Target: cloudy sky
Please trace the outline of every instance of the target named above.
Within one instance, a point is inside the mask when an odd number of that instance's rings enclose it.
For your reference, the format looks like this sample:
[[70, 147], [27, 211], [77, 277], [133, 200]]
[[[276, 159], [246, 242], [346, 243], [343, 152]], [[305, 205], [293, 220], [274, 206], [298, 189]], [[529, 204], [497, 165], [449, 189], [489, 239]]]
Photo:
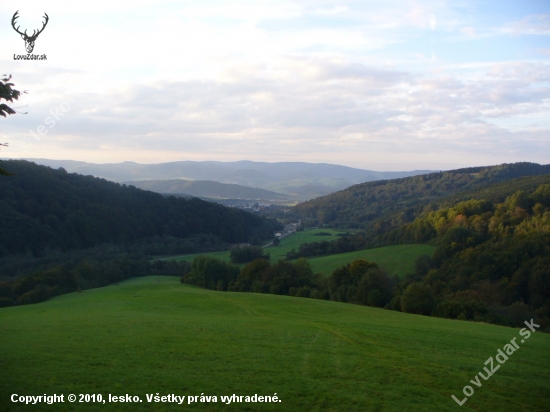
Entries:
[[[550, 2], [546, 0], [506, 0], [492, 1], [456, 0], [365, 0], [227, 1], [97, 0], [93, 2], [3, 0], [0, 4], [0, 74], [11, 74], [17, 89], [29, 91], [12, 106], [22, 113], [0, 119], [0, 141], [10, 144], [0, 152], [1, 157], [69, 159], [100, 163], [130, 161], [153, 163], [181, 160], [231, 160], [327, 162], [374, 170], [443, 169], [521, 161], [550, 163]], [[24, 42], [11, 26], [12, 15], [18, 10], [20, 31], [42, 28], [44, 11], [49, 15], [49, 23], [37, 39], [33, 54], [48, 56], [46, 61], [14, 60], [14, 56], [26, 54]]]

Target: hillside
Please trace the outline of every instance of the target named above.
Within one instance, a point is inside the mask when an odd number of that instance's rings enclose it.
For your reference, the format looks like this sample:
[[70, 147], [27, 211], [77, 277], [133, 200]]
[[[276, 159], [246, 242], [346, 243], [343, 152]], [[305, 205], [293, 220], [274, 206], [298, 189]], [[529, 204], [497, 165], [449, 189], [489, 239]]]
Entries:
[[92, 177], [69, 173], [62, 169], [56, 170], [25, 161], [6, 161], [1, 165], [15, 175], [0, 178], [0, 255], [28, 253], [39, 255], [46, 249], [68, 250], [86, 248], [103, 243], [128, 243], [157, 236], [184, 238], [200, 234], [214, 235], [225, 242], [245, 242], [256, 236], [269, 239], [273, 234], [274, 223], [246, 212], [195, 199], [177, 199]]
[[336, 191], [361, 182], [424, 174], [430, 171], [380, 172], [353, 168], [344, 166], [320, 163], [290, 162], [279, 162], [273, 163], [246, 161], [228, 162], [206, 161], [185, 161], [156, 164], [140, 164], [132, 162], [126, 162], [114, 164], [95, 164], [69, 160], [27, 159], [37, 163], [57, 168], [62, 167], [71, 172], [99, 177], [118, 182], [127, 182], [145, 180], [167, 180], [174, 179], [197, 180], [206, 180], [229, 184], [235, 184], [272, 191], [290, 196], [294, 199], [310, 199]]
[[334, 227], [370, 228], [372, 222], [391, 216], [400, 224], [410, 222], [423, 211], [425, 205], [445, 197], [457, 197], [459, 193], [479, 189], [497, 183], [525, 176], [537, 176], [550, 174], [550, 165], [541, 165], [533, 163], [516, 163], [494, 166], [467, 168], [404, 178], [363, 183], [329, 195], [302, 203], [294, 207], [289, 215], [295, 218], [304, 219], [307, 225], [327, 224]]
[[425, 214], [412, 222], [384, 235], [384, 239], [390, 243], [429, 242], [437, 246], [432, 257], [417, 263], [415, 276], [411, 280], [424, 287], [425, 296], [431, 295], [436, 301], [443, 302], [439, 310], [433, 309], [440, 316], [472, 319], [490, 313], [509, 320], [516, 325], [522, 317], [533, 316], [547, 328], [550, 324], [550, 278], [547, 273], [550, 268], [550, 180], [529, 191], [519, 191], [509, 196], [501, 203], [473, 199], [457, 203], [451, 207], [444, 207]]
[[252, 199], [279, 200], [288, 199], [288, 196], [278, 193], [266, 190], [234, 184], [226, 184], [213, 181], [204, 181], [202, 180], [194, 181], [179, 179], [171, 179], [169, 180], [148, 180], [125, 182], [126, 184], [134, 186], [141, 189], [159, 193], [172, 194], [182, 194], [199, 197], [208, 198], [235, 199]]
[[[328, 277], [338, 268], [358, 259], [365, 259], [376, 264], [387, 272], [391, 276], [396, 275], [401, 278], [410, 273], [414, 273], [415, 266], [415, 262], [421, 255], [432, 255], [434, 247], [429, 245], [405, 244], [407, 245], [398, 245], [324, 256], [308, 259], [313, 273], [320, 273]], [[230, 251], [224, 251], [222, 252], [215, 252], [184, 255], [161, 259], [163, 261], [167, 261], [174, 260], [178, 262], [192, 262], [195, 257], [203, 255], [209, 256], [221, 261], [230, 263]], [[270, 254], [271, 260], [275, 262], [285, 258], [285, 253], [280, 253], [279, 246], [266, 249], [266, 252]], [[284, 241], [289, 239], [285, 237], [281, 242], [284, 251]]]
[[347, 264], [359, 259], [364, 259], [375, 263], [384, 270], [391, 276], [396, 275], [400, 278], [404, 278], [408, 274], [414, 273], [415, 269], [415, 261], [423, 255], [432, 255], [434, 250], [433, 246], [421, 244], [405, 244], [371, 249], [325, 256], [315, 257], [308, 259], [314, 273], [321, 273], [327, 276], [331, 275], [337, 269]]
[[[433, 253], [417, 260], [413, 271], [409, 272], [404, 281], [386, 288], [385, 307], [397, 310], [456, 319], [479, 320], [518, 327], [525, 316], [535, 317], [546, 331], [550, 331], [550, 279], [548, 275], [550, 264], [550, 175], [513, 178], [502, 182], [485, 184], [469, 191], [460, 191], [421, 206], [417, 217], [409, 223], [400, 221], [398, 212], [376, 221], [375, 228], [345, 237], [312, 241], [301, 245], [286, 256], [292, 258], [332, 255], [322, 259], [338, 259], [337, 253], [356, 251], [386, 245], [427, 243], [436, 247]], [[346, 293], [336, 294], [338, 300], [353, 302], [360, 299], [357, 291], [362, 283], [357, 276], [353, 282], [348, 282]], [[316, 288], [323, 288], [323, 284], [317, 284]], [[332, 299], [334, 293], [328, 288]]]
[[[4, 332], [0, 341], [0, 402], [6, 412], [26, 410], [41, 411], [96, 410], [138, 411], [191, 409], [199, 411], [312, 411], [443, 411], [472, 410], [501, 412], [546, 411], [550, 396], [546, 386], [550, 380], [549, 335], [535, 332], [524, 342], [516, 329], [478, 323], [432, 318], [334, 302], [269, 295], [218, 292], [181, 285], [176, 278], [150, 277], [131, 280], [107, 287], [61, 296], [41, 304], [0, 309], [0, 329]], [[471, 384], [489, 357], [493, 357], [514, 337], [520, 348], [480, 387]], [[66, 402], [68, 394], [90, 394], [139, 396], [142, 402], [99, 405]], [[52, 405], [41, 403], [26, 407], [9, 401], [11, 394], [34, 395], [43, 394], [65, 394], [65, 403]], [[148, 403], [146, 395], [173, 395], [180, 396], [217, 396], [217, 402], [169, 403]], [[221, 396], [277, 395], [280, 403], [221, 403]], [[451, 396], [463, 399], [463, 387], [473, 385], [474, 393], [460, 409]]]

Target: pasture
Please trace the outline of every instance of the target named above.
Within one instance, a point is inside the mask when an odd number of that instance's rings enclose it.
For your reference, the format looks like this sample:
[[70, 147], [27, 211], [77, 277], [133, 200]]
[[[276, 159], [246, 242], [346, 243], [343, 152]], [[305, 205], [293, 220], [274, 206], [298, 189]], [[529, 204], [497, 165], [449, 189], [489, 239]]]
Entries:
[[[135, 278], [119, 284], [60, 296], [39, 304], [0, 309], [0, 403], [2, 411], [171, 411], [175, 410], [232, 411], [538, 411], [548, 411], [550, 372], [550, 335], [533, 333], [493, 376], [478, 387], [469, 382], [484, 368], [484, 362], [518, 334], [518, 329], [485, 324], [433, 318], [335, 302], [270, 295], [210, 291], [180, 284], [177, 278]], [[90, 394], [139, 396], [142, 402], [109, 404], [69, 403], [25, 405], [10, 402], [10, 395]], [[217, 395], [218, 403], [147, 403], [146, 395]], [[281, 403], [221, 403], [221, 395], [271, 395], [276, 393]], [[461, 408], [450, 396], [463, 400], [462, 388], [467, 385], [473, 386], [475, 392]]]
[[[314, 273], [321, 273], [328, 276], [337, 268], [358, 259], [365, 259], [376, 263], [390, 274], [402, 277], [406, 274], [414, 271], [414, 262], [419, 256], [424, 254], [429, 255], [433, 254], [434, 246], [414, 244], [412, 245], [399, 245], [339, 254], [308, 258]], [[338, 233], [344, 233], [346, 231], [322, 228], [296, 232], [281, 239], [280, 245], [265, 248], [265, 252], [270, 254], [270, 261], [274, 263], [285, 258], [287, 253], [292, 249], [298, 250], [300, 244], [305, 243], [336, 240]], [[230, 251], [206, 253], [207, 255], [223, 261], [230, 262]], [[192, 262], [195, 257], [202, 254], [189, 254], [164, 259], [184, 260]], [[318, 233], [330, 233], [330, 236], [319, 236]]]
[[389, 275], [396, 275], [402, 278], [405, 274], [414, 272], [414, 265], [417, 258], [422, 255], [432, 255], [434, 248], [433, 246], [420, 244], [407, 244], [403, 245], [390, 246], [353, 252], [339, 254], [308, 258], [314, 272], [322, 273], [328, 276], [336, 269], [357, 259], [365, 259], [372, 262], [376, 262], [379, 266], [385, 269]]
[[[326, 240], [328, 241], [336, 239], [336, 235], [339, 233], [346, 233], [345, 231], [330, 229], [311, 229], [309, 230], [296, 232], [281, 239], [279, 246], [272, 246], [265, 248], [266, 253], [269, 253], [273, 262], [275, 262], [281, 259], [285, 259], [286, 253], [293, 249], [293, 248], [297, 250], [300, 244], [305, 243]], [[228, 262], [230, 262], [230, 251], [222, 251], [220, 252], [212, 252], [206, 253], [209, 256]], [[164, 259], [174, 259], [178, 261], [185, 260], [191, 262], [196, 256], [204, 254], [204, 253], [197, 253], [161, 258]], [[331, 236], [322, 236], [316, 235], [321, 232], [331, 233]]]

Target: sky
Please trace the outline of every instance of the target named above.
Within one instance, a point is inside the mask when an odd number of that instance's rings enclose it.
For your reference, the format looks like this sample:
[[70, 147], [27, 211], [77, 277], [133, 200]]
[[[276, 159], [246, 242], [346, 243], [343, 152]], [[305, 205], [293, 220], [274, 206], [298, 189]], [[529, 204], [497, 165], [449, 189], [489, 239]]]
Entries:
[[[3, 0], [0, 4], [0, 74], [11, 74], [16, 89], [28, 92], [10, 106], [19, 113], [0, 119], [0, 143], [9, 143], [0, 152], [2, 158], [38, 158], [79, 160], [96, 163], [136, 162], [157, 163], [184, 160], [247, 160], [273, 162], [295, 161], [331, 163], [372, 170], [448, 169], [525, 161], [550, 164], [550, 1], [378, 0], [347, 1], [301, 0], [224, 1], [100, 0], [92, 2]], [[26, 54], [25, 43], [10, 23], [17, 10], [16, 28], [29, 34], [43, 26], [45, 12], [50, 19], [35, 41], [33, 55], [46, 55], [47, 60], [20, 60], [16, 57]]]

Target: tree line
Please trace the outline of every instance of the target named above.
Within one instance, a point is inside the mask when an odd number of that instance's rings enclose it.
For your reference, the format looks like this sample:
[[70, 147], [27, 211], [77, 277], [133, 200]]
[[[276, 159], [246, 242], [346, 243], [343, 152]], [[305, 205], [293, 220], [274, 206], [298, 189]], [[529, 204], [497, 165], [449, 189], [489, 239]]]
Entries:
[[87, 289], [105, 286], [134, 277], [157, 275], [170, 276], [183, 276], [190, 268], [190, 264], [184, 261], [178, 262], [171, 260], [155, 260], [138, 259], [116, 250], [96, 250], [95, 253], [88, 252], [84, 259], [79, 259], [63, 262], [18, 278], [10, 282], [0, 279], [0, 307], [37, 303], [45, 301], [52, 297], [67, 293], [81, 291]]
[[374, 263], [363, 260], [357, 260], [338, 269], [328, 278], [321, 274], [314, 274], [309, 263], [303, 257], [293, 262], [282, 260], [272, 264], [269, 260], [260, 258], [249, 263], [241, 269], [235, 265], [204, 255], [195, 258], [191, 265], [190, 271], [181, 277], [181, 282], [213, 290], [244, 292], [264, 293], [323, 299], [362, 304], [370, 303], [374, 306], [382, 307], [391, 300], [391, 288], [396, 279], [391, 279]]
[[231, 262], [237, 264], [250, 262], [254, 260], [262, 258], [269, 259], [269, 255], [264, 255], [264, 249], [259, 246], [254, 246], [247, 245], [243, 246], [238, 246], [231, 249], [230, 254], [230, 258]]

